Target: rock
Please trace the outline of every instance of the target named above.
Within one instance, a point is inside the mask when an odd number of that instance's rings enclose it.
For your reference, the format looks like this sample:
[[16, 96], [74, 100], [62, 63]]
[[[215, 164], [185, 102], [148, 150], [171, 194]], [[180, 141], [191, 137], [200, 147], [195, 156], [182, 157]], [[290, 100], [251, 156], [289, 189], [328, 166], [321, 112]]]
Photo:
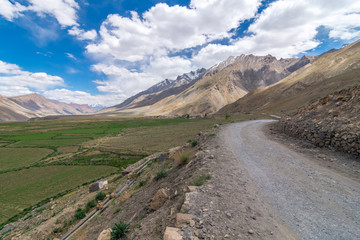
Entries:
[[97, 240], [110, 240], [111, 238], [111, 232], [112, 232], [110, 228], [103, 230], [98, 237]]
[[169, 198], [169, 197], [166, 192], [165, 189], [159, 189], [152, 199], [150, 204], [150, 208], [155, 211], [162, 207], [164, 204]]
[[180, 235], [180, 230], [177, 228], [170, 227], [166, 227], [165, 233], [164, 234], [164, 238], [162, 239], [167, 240], [182, 240], [183, 238], [181, 234]]
[[254, 234], [254, 232], [251, 228], [250, 230], [248, 230], [249, 235], [250, 234]]
[[231, 236], [229, 234], [225, 234], [224, 238], [229, 238]]
[[116, 194], [115, 193], [111, 193], [110, 196], [111, 200], [112, 199], [116, 197]]
[[326, 155], [324, 154], [318, 154], [317, 157], [320, 158], [325, 159], [326, 157]]
[[189, 214], [177, 213], [176, 216], [176, 227], [180, 228], [186, 225], [186, 224], [190, 224], [190, 220], [191, 222], [193, 218], [193, 215]]
[[195, 186], [188, 186], [188, 191], [193, 192], [197, 191], [197, 188], [199, 187]]

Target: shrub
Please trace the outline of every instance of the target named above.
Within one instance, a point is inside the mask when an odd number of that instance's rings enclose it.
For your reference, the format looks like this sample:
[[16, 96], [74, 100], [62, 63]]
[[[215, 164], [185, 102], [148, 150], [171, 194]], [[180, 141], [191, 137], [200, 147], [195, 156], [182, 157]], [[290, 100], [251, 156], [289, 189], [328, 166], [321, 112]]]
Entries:
[[155, 180], [158, 180], [167, 176], [167, 174], [165, 170], [166, 169], [161, 169], [163, 170], [159, 171], [155, 177]]
[[85, 208], [85, 212], [89, 212], [90, 210], [90, 209], [94, 208], [97, 204], [95, 200], [92, 200], [88, 201]]
[[203, 174], [196, 178], [193, 183], [196, 186], [200, 186], [204, 184], [206, 180], [210, 179], [211, 177], [211, 175], [207, 173], [203, 173]]
[[176, 157], [175, 155], [175, 160], [177, 164], [181, 166], [187, 164], [189, 161], [192, 154], [192, 152], [190, 151], [185, 151], [178, 153]]
[[86, 215], [85, 211], [83, 209], [79, 208], [78, 208], [75, 213], [74, 217], [79, 220], [79, 219], [83, 219]]
[[115, 226], [110, 230], [112, 230], [111, 235], [111, 240], [118, 240], [123, 238], [126, 237], [126, 233], [128, 232], [128, 226], [130, 225], [125, 223], [121, 221], [120, 222], [115, 224]]
[[103, 192], [101, 191], [97, 193], [95, 197], [96, 202], [97, 201], [101, 201], [105, 199], [104, 198], [106, 197], [106, 194]]
[[225, 119], [229, 119], [231, 116], [228, 114], [226, 114], [225, 117]]
[[192, 143], [192, 147], [194, 147], [198, 145], [198, 141], [197, 140], [193, 140]]
[[141, 180], [138, 185], [140, 187], [145, 186], [147, 182], [147, 180]]

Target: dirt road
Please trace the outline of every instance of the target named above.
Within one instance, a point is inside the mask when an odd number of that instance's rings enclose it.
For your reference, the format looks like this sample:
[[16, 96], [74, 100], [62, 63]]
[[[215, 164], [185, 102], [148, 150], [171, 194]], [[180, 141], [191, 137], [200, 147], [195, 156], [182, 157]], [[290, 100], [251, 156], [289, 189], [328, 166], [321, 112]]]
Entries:
[[[259, 191], [258, 196], [270, 205], [275, 215], [301, 239], [347, 239], [360, 239], [360, 182], [341, 172], [319, 165], [311, 156], [295, 152], [283, 144], [271, 140], [262, 130], [269, 120], [261, 120], [236, 123], [223, 127], [218, 136], [217, 157], [224, 157], [224, 153], [232, 155], [222, 162], [214, 163], [213, 169], [218, 176], [216, 180], [220, 185], [222, 181], [230, 183], [236, 181], [235, 177], [239, 177], [239, 182], [244, 180], [246, 174]], [[237, 164], [244, 170], [241, 176], [236, 174]], [[221, 177], [217, 174], [227, 174], [227, 177]]]

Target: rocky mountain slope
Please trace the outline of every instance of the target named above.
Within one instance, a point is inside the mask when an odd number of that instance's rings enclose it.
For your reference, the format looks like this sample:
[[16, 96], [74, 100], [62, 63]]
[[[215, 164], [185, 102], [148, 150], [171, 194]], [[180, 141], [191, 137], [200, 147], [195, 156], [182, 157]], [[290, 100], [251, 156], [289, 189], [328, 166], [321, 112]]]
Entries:
[[7, 98], [1, 97], [0, 100], [0, 121], [23, 121], [35, 117], [42, 117], [52, 115], [76, 115], [81, 114], [94, 113], [95, 109], [85, 104], [69, 104], [48, 99], [43, 96], [39, 94], [31, 94], [20, 96]]
[[346, 152], [358, 157], [360, 157], [360, 83], [359, 85], [330, 94], [298, 110], [297, 113], [290, 116], [283, 117], [279, 124], [280, 129], [285, 133], [308, 140], [320, 147], [327, 147], [331, 149]]
[[253, 91], [243, 98], [225, 107], [218, 112], [220, 114], [231, 114], [251, 112], [265, 112], [279, 114], [294, 112], [299, 107], [307, 105], [312, 101], [335, 91], [360, 83], [360, 40], [343, 48], [336, 51], [331, 51], [318, 57], [317, 59], [275, 84], [271, 86]]
[[204, 73], [198, 74], [199, 78], [193, 81], [189, 84], [185, 84], [179, 87], [170, 87], [163, 91], [161, 90], [154, 95], [142, 95], [131, 98], [131, 103], [127, 102], [107, 109], [101, 112], [109, 112], [118, 113], [126, 115], [180, 115], [184, 114], [199, 115], [216, 112], [225, 105], [232, 103], [245, 95], [250, 91], [273, 84], [287, 76], [293, 72], [309, 63], [313, 59], [308, 57], [287, 59], [277, 59], [270, 55], [260, 57], [252, 55], [242, 55], [237, 57], [230, 57], [225, 61], [211, 68]]
[[109, 109], [105, 109], [104, 112], [115, 110], [128, 109], [141, 107], [151, 105], [169, 96], [177, 94], [181, 92], [192, 85], [197, 81], [202, 78], [207, 69], [202, 68], [179, 76], [174, 80], [167, 79], [159, 83], [154, 85], [148, 89], [137, 94], [127, 99], [123, 103], [116, 105]]

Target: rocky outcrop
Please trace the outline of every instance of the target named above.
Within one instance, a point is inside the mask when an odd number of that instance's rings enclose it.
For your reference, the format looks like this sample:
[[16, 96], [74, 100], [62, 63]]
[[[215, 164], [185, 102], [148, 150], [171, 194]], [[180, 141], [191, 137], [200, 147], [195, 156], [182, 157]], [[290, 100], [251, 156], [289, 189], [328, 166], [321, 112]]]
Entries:
[[279, 125], [280, 130], [292, 136], [299, 137], [307, 140], [320, 147], [326, 147], [333, 150], [345, 152], [353, 155], [358, 158], [360, 157], [360, 85], [353, 87], [330, 94], [314, 102], [307, 106], [302, 108], [294, 115], [284, 117], [280, 120]]

